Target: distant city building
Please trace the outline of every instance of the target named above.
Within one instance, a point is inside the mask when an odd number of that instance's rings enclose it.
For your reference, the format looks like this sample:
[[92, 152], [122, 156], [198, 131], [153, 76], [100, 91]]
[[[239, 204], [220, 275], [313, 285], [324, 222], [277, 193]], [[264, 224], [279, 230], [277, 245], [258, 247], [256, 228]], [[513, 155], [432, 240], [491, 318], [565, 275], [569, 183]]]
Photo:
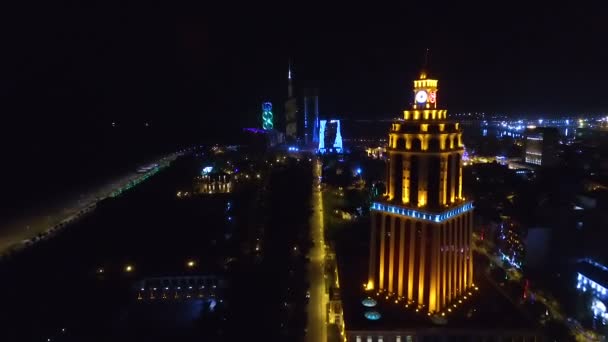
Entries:
[[273, 129], [274, 125], [273, 121], [272, 104], [271, 102], [264, 102], [262, 105], [262, 128], [265, 130], [269, 130]]
[[559, 134], [558, 128], [550, 127], [536, 127], [526, 129], [524, 135], [524, 160], [526, 163], [533, 164], [545, 167], [549, 167], [556, 166], [559, 160], [558, 156]]
[[342, 135], [341, 131], [340, 120], [320, 120], [318, 152], [322, 154], [329, 153], [343, 153], [343, 146]]
[[295, 142], [297, 139], [298, 113], [297, 99], [294, 95], [293, 91], [292, 76], [291, 65], [289, 65], [288, 74], [288, 95], [287, 99], [285, 103], [285, 137], [288, 142]]
[[318, 92], [317, 88], [312, 90], [306, 90], [304, 98], [304, 110], [303, 127], [304, 135], [303, 137], [305, 146], [311, 144], [318, 145], [319, 139], [319, 125], [320, 127], [319, 116]]

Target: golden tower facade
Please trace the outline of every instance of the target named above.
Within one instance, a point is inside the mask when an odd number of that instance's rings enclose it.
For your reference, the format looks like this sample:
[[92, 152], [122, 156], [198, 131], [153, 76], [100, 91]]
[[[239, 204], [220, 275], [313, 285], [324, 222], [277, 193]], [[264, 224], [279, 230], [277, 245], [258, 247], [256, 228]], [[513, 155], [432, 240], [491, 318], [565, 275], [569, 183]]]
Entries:
[[464, 151], [461, 128], [458, 123], [447, 120], [447, 111], [437, 107], [438, 80], [428, 78], [424, 70], [414, 82], [414, 104], [412, 110], [405, 110], [403, 118], [392, 123], [387, 148], [388, 159], [386, 178], [386, 192], [382, 201], [371, 203], [371, 221], [368, 290], [373, 290], [400, 300], [405, 300], [430, 313], [440, 313], [454, 300], [458, 299], [473, 285], [472, 234], [473, 219], [471, 202], [465, 201], [462, 192], [462, 156]]

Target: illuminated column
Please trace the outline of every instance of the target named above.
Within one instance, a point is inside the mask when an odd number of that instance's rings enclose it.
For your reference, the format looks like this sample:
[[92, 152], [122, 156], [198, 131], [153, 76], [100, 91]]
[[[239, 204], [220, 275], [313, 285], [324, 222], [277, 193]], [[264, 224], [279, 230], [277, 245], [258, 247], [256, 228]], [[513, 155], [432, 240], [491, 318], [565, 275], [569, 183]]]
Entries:
[[408, 300], [414, 301], [413, 291], [414, 281], [414, 267], [415, 251], [416, 243], [415, 245], [416, 233], [416, 222], [412, 220], [408, 220], [409, 226], [409, 242], [408, 275]]
[[441, 272], [441, 303], [442, 309], [446, 304], [446, 292], [447, 286], [446, 281], [446, 277], [448, 270], [446, 266], [447, 258], [447, 253], [446, 249], [447, 241], [447, 227], [448, 227], [446, 223], [441, 225]]
[[471, 210], [470, 212], [466, 214], [469, 218], [468, 229], [468, 234], [467, 238], [468, 244], [468, 253], [467, 253], [469, 257], [468, 264], [469, 264], [468, 271], [468, 280], [467, 287], [471, 287], [473, 283], [473, 256], [472, 252], [473, 220], [473, 213]]
[[383, 213], [382, 215], [380, 233], [380, 257], [379, 276], [379, 280], [378, 289], [384, 289], [384, 277], [385, 245], [385, 239], [386, 233], [385, 231], [387, 215]]
[[395, 223], [396, 217], [392, 216], [390, 218], [390, 224], [389, 257], [388, 281], [388, 292], [392, 293], [394, 292], [393, 283], [394, 275], [394, 271], [395, 237]]
[[467, 223], [467, 219], [466, 214], [462, 215], [461, 214], [462, 220], [462, 247], [461, 252], [462, 258], [461, 256], [462, 262], [462, 270], [463, 268], [462, 276], [461, 293], [464, 293], [466, 288], [467, 274], [468, 269], [467, 269], [466, 246], [467, 245], [466, 240], [467, 226], [466, 228]]
[[458, 198], [461, 199], [462, 199], [462, 158], [463, 157], [459, 158], [458, 169]]
[[456, 190], [456, 183], [457, 179], [456, 174], [457, 169], [456, 164], [456, 159], [454, 154], [452, 154], [447, 157], [452, 161], [450, 167], [449, 173], [450, 181], [450, 201], [453, 202], [456, 198], [457, 193]]
[[451, 247], [452, 267], [451, 274], [452, 272], [451, 282], [452, 280], [451, 289], [451, 301], [456, 297], [457, 279], [457, 256], [456, 252], [457, 240], [457, 220], [452, 218], [450, 222], [451, 224], [451, 236], [452, 240]]
[[467, 287], [468, 279], [468, 244], [467, 240], [468, 232], [468, 216], [466, 212], [462, 217], [463, 221], [463, 247], [462, 251], [463, 267], [463, 280], [461, 293], [465, 293]]
[[459, 270], [458, 283], [458, 294], [461, 295], [463, 290], [463, 286], [464, 268], [464, 261], [462, 248], [463, 244], [464, 236], [463, 238], [464, 218], [461, 214], [458, 218], [458, 238], [459, 242], [458, 255], [458, 262], [459, 262], [458, 266]]
[[405, 265], [404, 264], [405, 240], [405, 219], [402, 218], [400, 221], [399, 248], [399, 255], [398, 284], [398, 288], [397, 293], [399, 297], [403, 296], [403, 291], [404, 269]]
[[378, 214], [372, 211], [371, 214], [371, 222], [370, 245], [369, 270], [368, 283], [365, 289], [370, 290], [374, 289], [376, 262], [377, 262], [376, 257], [377, 253], [376, 249], [377, 233], [377, 223], [378, 223], [376, 218]]
[[447, 161], [448, 156], [447, 155], [443, 155], [442, 154], [440, 164], [441, 162], [441, 168], [440, 166], [441, 172], [440, 194], [440, 203], [444, 205], [447, 203], [447, 194], [448, 190], [447, 190], [448, 168], [448, 159]]
[[410, 183], [410, 155], [405, 155], [403, 158], [403, 184], [402, 199], [402, 203], [406, 204], [409, 203]]
[[395, 176], [395, 168], [393, 167], [393, 163], [394, 163], [396, 158], [394, 153], [391, 153], [389, 157], [389, 161], [388, 165], [389, 171], [389, 178], [387, 183], [389, 183], [390, 184], [389, 189], [389, 200], [391, 200], [394, 198], [395, 188], [395, 184], [396, 184], [395, 180], [397, 176], [396, 174]]
[[455, 265], [456, 263], [455, 270], [455, 297], [459, 296], [460, 286], [459, 288], [460, 282], [461, 268], [459, 248], [460, 250], [460, 217], [456, 217], [455, 220]]
[[424, 279], [425, 273], [425, 255], [426, 235], [427, 231], [426, 224], [422, 223], [421, 228], [420, 239], [418, 248], [420, 257], [419, 260], [419, 273], [418, 288], [419, 286], [418, 295], [418, 301], [419, 305], [424, 303], [424, 289], [425, 283]]
[[440, 227], [434, 224], [429, 224], [430, 233], [431, 237], [431, 251], [430, 256], [431, 258], [430, 267], [429, 306], [429, 312], [437, 312], [439, 309], [438, 288], [439, 276], [438, 272], [439, 268], [439, 232]]
[[427, 158], [420, 157], [419, 160], [418, 184], [418, 207], [424, 207], [427, 202], [427, 181], [428, 173], [427, 162], [428, 162]]

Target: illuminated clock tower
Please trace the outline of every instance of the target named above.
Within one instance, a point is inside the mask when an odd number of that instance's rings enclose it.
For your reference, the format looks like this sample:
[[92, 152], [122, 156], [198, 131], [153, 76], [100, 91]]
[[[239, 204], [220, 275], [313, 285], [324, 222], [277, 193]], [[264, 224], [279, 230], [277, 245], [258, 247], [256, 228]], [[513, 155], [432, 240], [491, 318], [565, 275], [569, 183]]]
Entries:
[[414, 305], [417, 309], [433, 314], [444, 313], [448, 305], [463, 296], [473, 284], [472, 242], [473, 210], [472, 203], [465, 200], [462, 193], [462, 155], [464, 151], [461, 128], [458, 123], [447, 120], [447, 111], [438, 107], [438, 80], [428, 78], [427, 72], [423, 70], [413, 84], [414, 102], [412, 110], [405, 110], [402, 118], [392, 123], [387, 150], [388, 158], [386, 178], [386, 192], [382, 200], [371, 204], [371, 222], [369, 266], [369, 275], [366, 289]]

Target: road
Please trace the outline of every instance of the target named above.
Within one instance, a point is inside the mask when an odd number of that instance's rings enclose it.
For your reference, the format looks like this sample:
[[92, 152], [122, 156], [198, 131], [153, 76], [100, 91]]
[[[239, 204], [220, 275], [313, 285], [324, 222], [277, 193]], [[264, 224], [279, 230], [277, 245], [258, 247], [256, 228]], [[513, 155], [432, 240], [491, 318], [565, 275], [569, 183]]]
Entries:
[[308, 316], [307, 325], [307, 333], [306, 340], [309, 342], [327, 342], [327, 332], [326, 317], [328, 298], [325, 289], [324, 263], [325, 255], [324, 228], [322, 194], [320, 187], [320, 180], [322, 165], [321, 160], [315, 159], [313, 162], [313, 173], [314, 179], [313, 183], [312, 206], [313, 212], [311, 218], [311, 235], [314, 242], [314, 245], [309, 254], [310, 259], [308, 271], [310, 287], [310, 297], [307, 309]]
[[[65, 200], [61, 204], [53, 203], [44, 208], [29, 213], [24, 217], [4, 226], [0, 227], [0, 256], [10, 251], [18, 250], [24, 246], [24, 241], [31, 239], [42, 233], [49, 233], [52, 228], [63, 222], [66, 223], [77, 218], [80, 212], [84, 211], [92, 207], [98, 202], [110, 196], [116, 191], [125, 187], [130, 183], [146, 176], [146, 174], [132, 172], [124, 176], [109, 182], [72, 200]], [[169, 163], [177, 158], [180, 153], [176, 153], [160, 159], [156, 163], [160, 164], [165, 163]]]
[[[565, 324], [577, 341], [586, 341], [593, 342], [601, 340], [600, 336], [591, 330], [585, 329], [575, 320], [566, 316], [559, 304], [554, 298], [548, 297], [541, 293], [537, 292], [529, 291], [529, 295], [534, 295], [535, 300], [547, 307], [552, 318], [556, 321]], [[485, 256], [496, 265], [504, 269], [509, 274], [509, 278], [511, 281], [518, 282], [523, 286], [522, 282], [524, 278], [522, 273], [518, 270], [505, 264], [499, 257], [489, 251], [494, 249], [493, 246], [488, 246], [489, 242], [485, 241], [484, 244], [474, 244], [475, 251]], [[474, 233], [474, 240], [479, 241], [478, 235]]]

